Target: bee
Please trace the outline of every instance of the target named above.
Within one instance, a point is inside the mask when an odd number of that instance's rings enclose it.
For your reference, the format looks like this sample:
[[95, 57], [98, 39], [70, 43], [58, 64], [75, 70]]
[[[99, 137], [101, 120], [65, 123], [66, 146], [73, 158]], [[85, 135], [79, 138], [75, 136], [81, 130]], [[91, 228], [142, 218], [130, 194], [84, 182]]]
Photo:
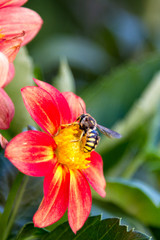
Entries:
[[98, 144], [99, 140], [100, 139], [99, 134], [96, 130], [98, 128], [101, 133], [110, 138], [121, 138], [121, 135], [118, 133], [112, 130], [98, 124], [97, 123], [95, 119], [89, 114], [88, 113], [86, 114], [82, 114], [78, 117], [76, 121], [78, 121], [79, 127], [82, 131], [83, 131], [81, 136], [80, 137], [80, 141], [84, 135], [85, 137], [86, 135], [86, 142], [83, 150], [85, 151], [83, 152], [90, 152], [95, 149]]

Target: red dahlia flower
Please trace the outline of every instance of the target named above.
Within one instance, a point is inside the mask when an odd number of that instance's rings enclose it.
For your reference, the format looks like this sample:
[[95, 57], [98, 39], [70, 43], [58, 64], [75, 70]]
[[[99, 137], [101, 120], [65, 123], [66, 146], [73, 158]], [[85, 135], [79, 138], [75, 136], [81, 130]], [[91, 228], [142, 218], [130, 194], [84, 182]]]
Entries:
[[103, 174], [103, 163], [100, 155], [94, 151], [90, 153], [84, 153], [83, 149], [83, 145], [85, 141], [85, 136], [82, 141], [78, 141], [82, 132], [81, 131], [78, 124], [75, 124], [77, 117], [85, 111], [85, 103], [81, 98], [70, 92], [65, 92], [61, 93], [54, 87], [42, 81], [34, 80], [38, 86], [26, 87], [22, 89], [22, 94], [25, 105], [31, 116], [45, 132], [35, 131], [31, 130], [20, 134], [13, 138], [6, 148], [5, 155], [19, 170], [25, 174], [32, 176], [45, 176], [44, 181], [44, 197], [39, 208], [33, 217], [33, 221], [36, 227], [45, 227], [52, 224], [60, 219], [68, 207], [68, 217], [70, 226], [74, 233], [81, 228], [88, 217], [91, 209], [92, 198], [89, 184], [94, 188], [97, 193], [103, 197], [105, 196], [105, 180]]

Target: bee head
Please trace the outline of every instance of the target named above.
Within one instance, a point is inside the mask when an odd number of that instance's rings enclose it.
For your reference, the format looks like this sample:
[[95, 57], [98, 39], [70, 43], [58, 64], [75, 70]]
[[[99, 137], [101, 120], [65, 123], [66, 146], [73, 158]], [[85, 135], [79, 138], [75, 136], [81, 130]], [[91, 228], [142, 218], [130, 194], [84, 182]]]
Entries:
[[75, 120], [81, 122], [82, 120], [86, 115], [87, 114], [82, 114]]
[[80, 129], [84, 130], [86, 133], [88, 130], [89, 129], [95, 129], [96, 127], [96, 123], [95, 119], [88, 114], [84, 114], [80, 115], [77, 119], [78, 122], [79, 120], [79, 123]]

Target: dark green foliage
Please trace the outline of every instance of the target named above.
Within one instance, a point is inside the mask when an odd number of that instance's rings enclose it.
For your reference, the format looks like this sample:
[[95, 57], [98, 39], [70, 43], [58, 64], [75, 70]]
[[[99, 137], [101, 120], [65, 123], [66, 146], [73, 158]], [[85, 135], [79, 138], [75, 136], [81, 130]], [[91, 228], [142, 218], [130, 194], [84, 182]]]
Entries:
[[82, 228], [76, 235], [72, 232], [68, 224], [69, 223], [64, 223], [51, 232], [47, 233], [45, 230], [34, 228], [32, 224], [29, 224], [25, 226], [24, 227], [20, 232], [16, 240], [54, 240], [52, 239], [61, 240], [82, 240], [80, 239], [87, 240], [140, 240], [148, 240], [151, 238], [146, 235], [132, 230], [128, 231], [127, 226], [121, 225], [120, 224], [120, 219], [116, 218], [109, 218], [104, 220], [100, 220], [100, 216], [96, 216], [98, 217], [90, 217]]

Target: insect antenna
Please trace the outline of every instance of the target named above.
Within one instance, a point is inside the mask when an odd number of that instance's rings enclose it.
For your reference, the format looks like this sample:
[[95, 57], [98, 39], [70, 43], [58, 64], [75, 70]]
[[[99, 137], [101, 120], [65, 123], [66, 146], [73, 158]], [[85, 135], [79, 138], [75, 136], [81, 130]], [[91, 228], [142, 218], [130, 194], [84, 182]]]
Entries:
[[84, 115], [84, 109], [81, 102], [79, 100], [79, 103], [83, 112]]

